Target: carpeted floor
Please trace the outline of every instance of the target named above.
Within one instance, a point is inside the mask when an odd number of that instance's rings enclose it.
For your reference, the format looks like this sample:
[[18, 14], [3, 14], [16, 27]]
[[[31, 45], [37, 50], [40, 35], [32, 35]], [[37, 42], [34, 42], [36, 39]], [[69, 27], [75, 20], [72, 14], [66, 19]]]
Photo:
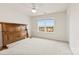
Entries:
[[30, 39], [26, 39], [16, 42], [13, 43], [8, 45], [10, 47], [8, 49], [1, 51], [0, 52], [1, 55], [68, 55], [72, 54], [72, 53], [69, 47], [68, 43], [61, 42], [50, 40], [39, 38], [28, 38]]

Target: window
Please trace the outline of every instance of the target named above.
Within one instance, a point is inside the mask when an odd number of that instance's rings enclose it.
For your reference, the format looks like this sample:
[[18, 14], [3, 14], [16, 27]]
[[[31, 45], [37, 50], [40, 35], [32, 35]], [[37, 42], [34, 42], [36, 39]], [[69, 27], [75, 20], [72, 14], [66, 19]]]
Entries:
[[50, 19], [39, 19], [37, 23], [38, 23], [38, 31], [45, 32], [53, 32], [54, 31], [55, 21], [56, 20]]

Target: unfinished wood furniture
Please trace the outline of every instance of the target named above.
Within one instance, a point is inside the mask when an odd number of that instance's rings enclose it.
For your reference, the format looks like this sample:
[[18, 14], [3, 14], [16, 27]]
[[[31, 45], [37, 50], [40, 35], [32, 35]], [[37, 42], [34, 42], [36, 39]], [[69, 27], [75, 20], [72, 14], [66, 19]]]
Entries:
[[28, 33], [26, 24], [22, 24], [12, 23], [0, 22], [0, 36], [1, 34], [0, 38], [1, 36], [0, 41], [0, 47], [2, 44], [2, 49], [5, 48], [7, 48], [7, 45], [14, 42], [24, 39], [26, 38], [24, 37], [28, 37]]

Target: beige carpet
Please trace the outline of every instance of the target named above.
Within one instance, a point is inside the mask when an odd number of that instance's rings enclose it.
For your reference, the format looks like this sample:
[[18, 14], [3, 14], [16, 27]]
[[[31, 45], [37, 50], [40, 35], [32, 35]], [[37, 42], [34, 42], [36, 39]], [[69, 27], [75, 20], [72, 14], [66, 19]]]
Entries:
[[72, 54], [72, 53], [69, 47], [68, 43], [65, 43], [51, 40], [44, 39], [38, 38], [33, 38], [29, 39], [26, 39], [13, 43], [9, 45], [8, 44], [9, 48], [8, 49], [1, 51], [0, 50], [0, 54], [14, 55], [65, 55]]

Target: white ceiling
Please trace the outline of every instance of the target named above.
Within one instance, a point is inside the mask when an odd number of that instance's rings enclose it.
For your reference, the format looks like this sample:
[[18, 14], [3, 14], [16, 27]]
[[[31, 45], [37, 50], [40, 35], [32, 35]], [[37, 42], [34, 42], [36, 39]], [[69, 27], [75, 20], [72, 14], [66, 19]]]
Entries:
[[37, 9], [37, 13], [33, 14], [35, 13], [32, 13], [31, 9], [32, 11], [32, 3], [15, 3], [17, 4], [13, 3], [9, 3], [11, 4], [0, 4], [0, 6], [5, 6], [13, 9], [28, 15], [31, 16], [43, 15], [46, 11], [46, 13], [51, 13], [65, 11], [67, 9], [68, 5], [67, 3], [35, 3], [36, 9]]

